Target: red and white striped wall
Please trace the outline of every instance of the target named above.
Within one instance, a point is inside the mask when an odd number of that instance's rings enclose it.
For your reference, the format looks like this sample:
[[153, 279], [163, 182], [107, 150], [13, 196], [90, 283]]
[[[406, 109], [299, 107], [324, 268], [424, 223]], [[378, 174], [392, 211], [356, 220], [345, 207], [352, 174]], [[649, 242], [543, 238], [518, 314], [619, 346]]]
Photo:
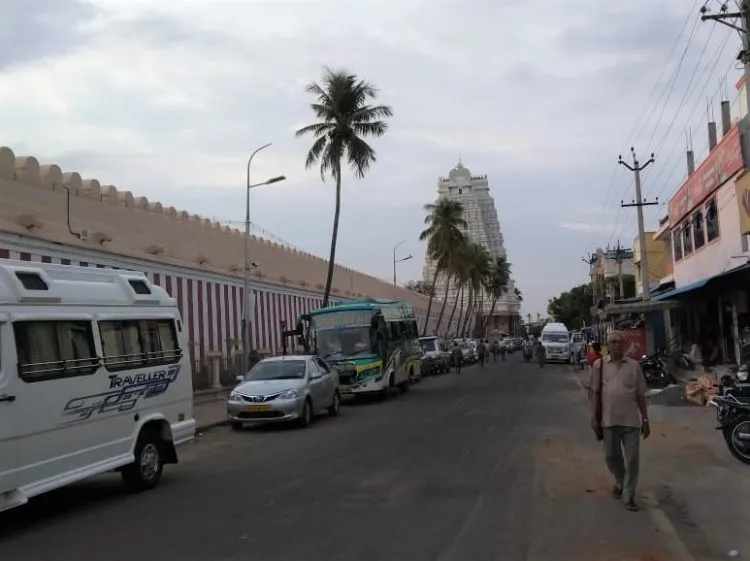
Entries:
[[[37, 262], [103, 268], [132, 270], [144, 272], [154, 284], [162, 287], [176, 300], [184, 322], [188, 330], [195, 360], [202, 360], [210, 353], [219, 353], [226, 356], [237, 346], [233, 343], [241, 341], [242, 284], [232, 278], [193, 270], [163, 266], [144, 261], [122, 262], [103, 252], [99, 254], [80, 251], [65, 253], [54, 247], [49, 248], [35, 247], [26, 252], [17, 247], [4, 247], [0, 239], [0, 259], [12, 259]], [[281, 331], [281, 320], [286, 321], [287, 328], [293, 328], [300, 314], [309, 312], [321, 306], [323, 300], [317, 295], [291, 289], [283, 289], [255, 282], [251, 284], [254, 303], [250, 328], [253, 347], [262, 351], [276, 353], [282, 350]], [[424, 320], [422, 316], [417, 318], [420, 329]]]

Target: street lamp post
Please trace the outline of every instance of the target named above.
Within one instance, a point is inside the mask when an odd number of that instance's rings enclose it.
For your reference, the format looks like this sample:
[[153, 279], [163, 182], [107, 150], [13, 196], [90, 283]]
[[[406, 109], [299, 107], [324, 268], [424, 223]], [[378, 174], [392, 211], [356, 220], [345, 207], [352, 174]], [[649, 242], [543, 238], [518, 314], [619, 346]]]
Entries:
[[250, 347], [249, 333], [250, 315], [249, 276], [250, 265], [249, 254], [250, 220], [250, 190], [255, 187], [274, 183], [285, 180], [285, 176], [278, 176], [257, 184], [251, 184], [250, 179], [251, 164], [255, 155], [259, 152], [272, 145], [268, 143], [255, 150], [250, 156], [247, 163], [246, 202], [244, 252], [243, 283], [243, 302], [241, 331], [242, 333], [242, 375], [248, 372], [248, 355]]
[[396, 249], [403, 244], [407, 242], [404, 240], [395, 245], [393, 249], [393, 282], [394, 286], [398, 286], [397, 285], [396, 264], [413, 258], [411, 254], [401, 259], [396, 260]]

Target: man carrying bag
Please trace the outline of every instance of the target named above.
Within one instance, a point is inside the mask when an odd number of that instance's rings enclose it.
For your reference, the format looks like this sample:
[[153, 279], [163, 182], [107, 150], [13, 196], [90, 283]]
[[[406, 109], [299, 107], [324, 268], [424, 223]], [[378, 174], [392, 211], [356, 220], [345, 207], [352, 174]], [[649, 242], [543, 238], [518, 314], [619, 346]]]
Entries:
[[616, 480], [612, 492], [613, 497], [624, 501], [626, 509], [630, 511], [637, 511], [638, 507], [635, 501], [635, 493], [638, 480], [639, 467], [640, 437], [646, 438], [651, 434], [646, 403], [646, 382], [638, 362], [628, 357], [623, 356], [624, 335], [618, 331], [612, 331], [608, 337], [610, 355], [598, 359], [592, 368], [589, 389], [589, 399], [592, 428], [598, 441], [604, 441], [606, 465]]

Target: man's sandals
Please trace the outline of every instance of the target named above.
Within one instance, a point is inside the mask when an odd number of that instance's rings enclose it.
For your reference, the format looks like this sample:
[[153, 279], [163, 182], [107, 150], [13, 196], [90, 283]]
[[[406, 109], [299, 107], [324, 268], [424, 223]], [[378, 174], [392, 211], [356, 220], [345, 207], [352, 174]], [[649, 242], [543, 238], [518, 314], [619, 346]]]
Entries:
[[[639, 511], [639, 507], [633, 500], [629, 500], [625, 505], [626, 510], [633, 512]], [[615, 485], [612, 490], [612, 497], [618, 500], [622, 498], [622, 494], [623, 492], [621, 488]]]

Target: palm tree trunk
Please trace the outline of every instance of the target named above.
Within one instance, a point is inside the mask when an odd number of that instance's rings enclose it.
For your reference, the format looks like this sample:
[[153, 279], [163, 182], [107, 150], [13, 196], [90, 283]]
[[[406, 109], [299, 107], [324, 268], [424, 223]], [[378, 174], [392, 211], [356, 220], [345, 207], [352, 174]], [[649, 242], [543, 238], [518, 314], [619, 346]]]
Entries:
[[459, 297], [459, 292], [463, 289], [460, 287], [458, 282], [456, 282], [456, 295], [446, 330], [447, 333], [450, 333], [450, 329], [453, 322], [454, 316], [457, 308]]
[[464, 296], [465, 292], [464, 291], [465, 287], [463, 284], [460, 289], [460, 303], [458, 320], [457, 320], [455, 332], [456, 337], [460, 337], [460, 327], [465, 313], [464, 302]]
[[467, 309], [463, 325], [461, 331], [463, 337], [467, 332], [467, 328], [469, 324], [469, 321], [472, 315], [472, 311], [474, 303], [474, 289], [470, 287], [468, 302]]
[[491, 307], [488, 316], [488, 322], [492, 317], [494, 313], [494, 309], [495, 309], [498, 298], [497, 297], [493, 297]]
[[486, 329], [486, 324], [484, 314], [484, 307], [485, 291], [483, 287], [481, 287], [479, 295], [477, 309], [478, 310], [477, 319], [477, 327], [476, 331], [478, 337], [484, 337]]
[[428, 306], [422, 332], [423, 337], [427, 336], [427, 329], [431, 312], [434, 296], [434, 289], [437, 278], [439, 271], [439, 269], [436, 264], [435, 272], [433, 276], [432, 283], [430, 290], [429, 298], [428, 302]]
[[447, 297], [450, 287], [450, 275], [446, 274], [446, 278], [445, 280], [446, 284], [445, 291], [443, 297], [443, 301], [435, 329], [435, 333], [437, 334], [441, 325], [445, 310], [447, 302]]
[[337, 241], [341, 203], [341, 170], [340, 161], [338, 161], [335, 168], [336, 178], [336, 191], [335, 210], [331, 244], [327, 275], [323, 299], [322, 307], [327, 307], [329, 303], [335, 264], [335, 260]]

